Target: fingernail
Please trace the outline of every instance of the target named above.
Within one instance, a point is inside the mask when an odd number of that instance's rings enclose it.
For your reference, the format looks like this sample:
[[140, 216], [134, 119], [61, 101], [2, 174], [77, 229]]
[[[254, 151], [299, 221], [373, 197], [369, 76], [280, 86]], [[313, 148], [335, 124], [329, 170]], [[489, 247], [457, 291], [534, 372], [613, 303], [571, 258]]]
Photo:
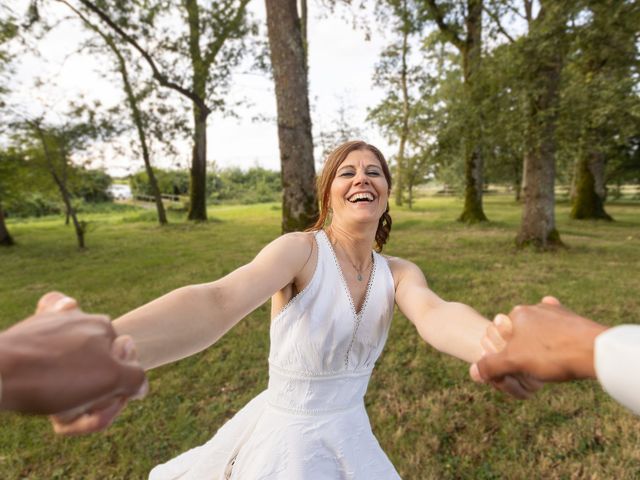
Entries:
[[470, 369], [470, 375], [472, 379], [476, 382], [483, 382], [484, 384], [484, 379], [481, 377], [477, 364], [473, 363]]
[[494, 323], [499, 326], [505, 323], [504, 315], [502, 314], [497, 314], [494, 320]]
[[123, 348], [124, 350], [125, 356], [127, 359], [131, 358], [133, 354], [135, 351], [135, 344], [133, 340], [129, 336], [124, 342]]
[[53, 305], [53, 310], [56, 311], [64, 310], [65, 308], [66, 307], [75, 302], [72, 298], [66, 296], [61, 298]]

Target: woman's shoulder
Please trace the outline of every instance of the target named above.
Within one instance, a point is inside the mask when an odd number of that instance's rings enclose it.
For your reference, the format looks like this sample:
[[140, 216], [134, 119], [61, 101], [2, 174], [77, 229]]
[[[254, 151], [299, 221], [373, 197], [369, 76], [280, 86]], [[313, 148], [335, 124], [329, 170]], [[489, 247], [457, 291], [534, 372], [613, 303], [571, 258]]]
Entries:
[[386, 255], [382, 255], [386, 260], [393, 274], [394, 271], [399, 272], [408, 269], [419, 268], [414, 263], [408, 260], [404, 259], [400, 257]]
[[307, 231], [303, 232], [292, 232], [286, 233], [276, 238], [272, 243], [288, 248], [293, 248], [297, 249], [299, 248], [307, 250], [313, 246], [316, 231]]
[[305, 263], [313, 251], [315, 243], [314, 238], [315, 232], [291, 232], [282, 235], [273, 240], [265, 249], [294, 261], [299, 259]]

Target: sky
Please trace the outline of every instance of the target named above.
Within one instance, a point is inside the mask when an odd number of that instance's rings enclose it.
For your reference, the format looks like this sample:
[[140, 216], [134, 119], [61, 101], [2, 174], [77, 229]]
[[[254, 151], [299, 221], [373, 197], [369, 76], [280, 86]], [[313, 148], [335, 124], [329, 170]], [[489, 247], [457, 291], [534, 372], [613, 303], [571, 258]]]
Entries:
[[[354, 29], [350, 19], [322, 10], [316, 1], [310, 0], [309, 5], [309, 78], [314, 134], [322, 130], [330, 130], [341, 106], [346, 108], [348, 118], [363, 134], [364, 139], [378, 146], [390, 155], [390, 148], [373, 126], [366, 122], [367, 108], [373, 107], [381, 98], [382, 92], [372, 87], [374, 66], [386, 42], [382, 34], [374, 30], [369, 41], [362, 29]], [[42, 53], [41, 58], [25, 54], [18, 65], [13, 86], [12, 103], [28, 109], [33, 113], [46, 108], [49, 113], [63, 108], [69, 100], [81, 94], [89, 99], [98, 98], [107, 105], [122, 101], [122, 90], [119, 84], [111, 84], [97, 73], [102, 67], [101, 60], [76, 52], [79, 38], [86, 34], [78, 24], [67, 22], [55, 29], [35, 48]], [[245, 99], [246, 105], [235, 112], [239, 118], [227, 118], [215, 113], [209, 118], [208, 139], [208, 158], [221, 167], [237, 166], [247, 168], [257, 165], [279, 171], [279, 158], [276, 119], [276, 104], [272, 80], [262, 73], [243, 70], [235, 75], [229, 96], [231, 100]], [[142, 168], [142, 160], [105, 145], [101, 150], [93, 166], [102, 167], [115, 176], [122, 176]], [[154, 164], [164, 167], [188, 167], [191, 146], [186, 144], [179, 147], [180, 153], [178, 159], [154, 158]], [[248, 7], [258, 22], [265, 22], [264, 1], [253, 0]], [[25, 12], [28, 1], [14, 0], [9, 2], [15, 12]], [[52, 3], [44, 5], [55, 15], [60, 15], [63, 7]], [[46, 84], [38, 88], [33, 87], [35, 77], [43, 78]], [[257, 122], [253, 119], [257, 116], [272, 120]], [[373, 22], [373, 18], [363, 16], [362, 22]]]

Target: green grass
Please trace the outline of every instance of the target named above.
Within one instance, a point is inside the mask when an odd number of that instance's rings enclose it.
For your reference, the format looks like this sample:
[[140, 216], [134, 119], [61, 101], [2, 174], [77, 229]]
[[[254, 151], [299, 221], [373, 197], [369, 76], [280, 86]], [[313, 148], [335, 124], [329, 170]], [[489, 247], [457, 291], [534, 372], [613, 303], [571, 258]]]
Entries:
[[[640, 478], [640, 421], [607, 397], [595, 382], [548, 386], [531, 401], [517, 402], [467, 380], [467, 366], [426, 346], [405, 318], [397, 314], [384, 352], [375, 371], [366, 400], [375, 434], [404, 479], [507, 479]], [[575, 310], [608, 324], [640, 322], [640, 203], [628, 202], [606, 206], [616, 223], [569, 221], [567, 204], [557, 205], [557, 223], [567, 248], [550, 254], [513, 248], [521, 208], [505, 196], [487, 196], [485, 205], [490, 224], [470, 227], [452, 221], [462, 209], [458, 198], [421, 198], [413, 211], [393, 208], [394, 228], [386, 253], [414, 260], [425, 272], [432, 289], [446, 299], [466, 302], [487, 316], [509, 311], [513, 304], [535, 302], [544, 294], [554, 294]], [[213, 280], [250, 260], [261, 247], [279, 234], [280, 212], [276, 204], [212, 207], [208, 224], [190, 224], [172, 214], [170, 226], [161, 229], [153, 221], [153, 212], [127, 210], [83, 215], [90, 223], [86, 252], [76, 250], [72, 228], [63, 226], [60, 217], [8, 223], [19, 246], [0, 250], [0, 328], [28, 315], [41, 294], [54, 288], [79, 298], [86, 311], [106, 312], [114, 317], [180, 285]], [[132, 403], [107, 432], [80, 438], [56, 438], [45, 419], [6, 414], [0, 417], [0, 479], [143, 479], [151, 467], [205, 441], [229, 418], [267, 384], [269, 309], [263, 305], [208, 351], [151, 373], [151, 392], [145, 400]]]

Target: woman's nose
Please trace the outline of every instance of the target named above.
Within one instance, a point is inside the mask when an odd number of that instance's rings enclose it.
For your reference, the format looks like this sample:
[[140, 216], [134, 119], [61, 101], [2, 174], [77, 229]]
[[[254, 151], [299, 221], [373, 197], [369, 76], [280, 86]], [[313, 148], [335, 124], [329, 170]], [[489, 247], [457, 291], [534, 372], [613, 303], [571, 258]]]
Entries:
[[356, 171], [356, 174], [354, 179], [354, 183], [357, 184], [368, 184], [369, 180], [367, 176], [364, 171]]

